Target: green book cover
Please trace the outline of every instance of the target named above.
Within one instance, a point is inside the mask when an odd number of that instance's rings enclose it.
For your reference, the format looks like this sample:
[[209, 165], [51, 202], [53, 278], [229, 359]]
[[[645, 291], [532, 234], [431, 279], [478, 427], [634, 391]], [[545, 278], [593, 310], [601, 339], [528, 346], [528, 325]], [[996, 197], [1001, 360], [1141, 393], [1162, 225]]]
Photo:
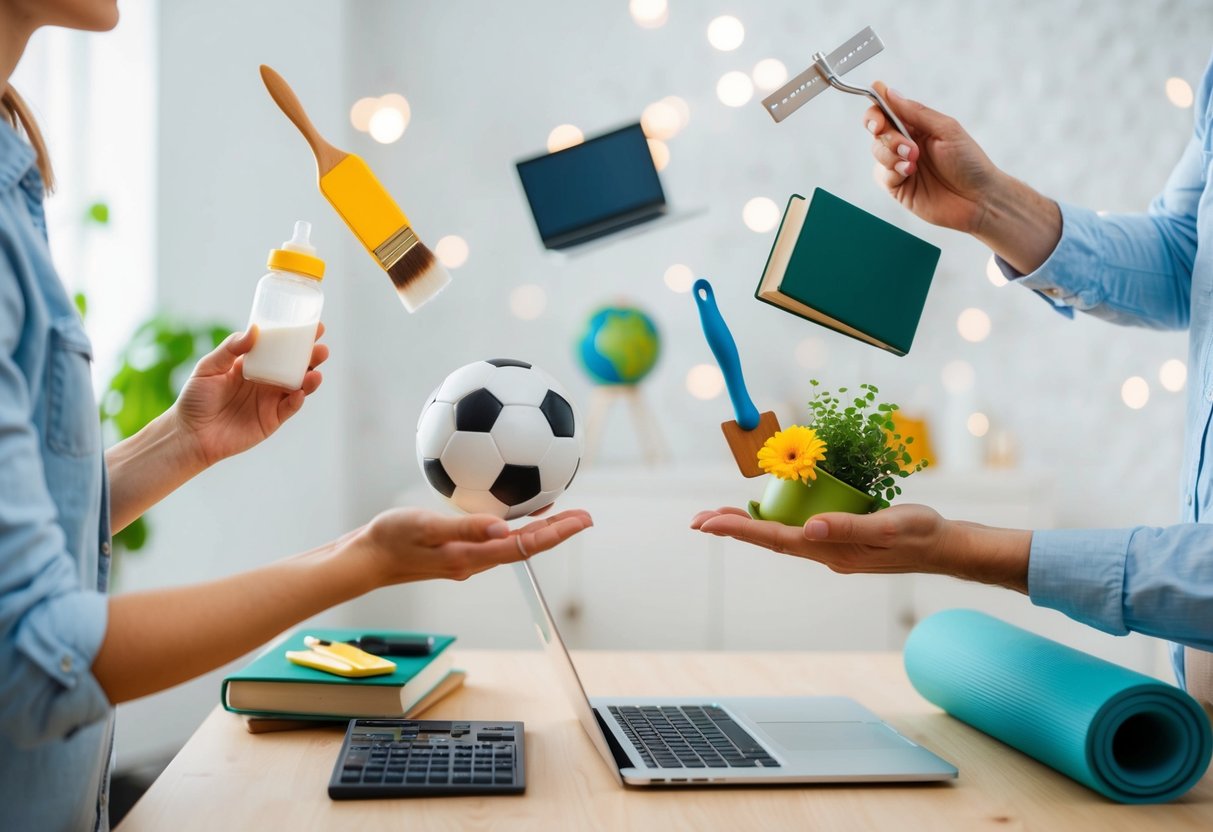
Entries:
[[791, 196], [755, 297], [847, 335], [904, 356], [911, 347], [940, 254], [939, 248], [817, 187], [806, 207], [803, 195]]
[[422, 633], [393, 632], [368, 629], [307, 628], [297, 630], [273, 645], [243, 668], [225, 677], [221, 687], [221, 704], [229, 711], [246, 714], [325, 717], [364, 716], [386, 716], [398, 710], [401, 715], [442, 681], [454, 661], [446, 651], [456, 638], [448, 635], [433, 635], [434, 642], [430, 655], [418, 657], [389, 656], [397, 667], [392, 673], [369, 677], [349, 678], [294, 664], [284, 656], [287, 651], [308, 649], [304, 642], [306, 635], [340, 643], [367, 634], [393, 636], [432, 635]]

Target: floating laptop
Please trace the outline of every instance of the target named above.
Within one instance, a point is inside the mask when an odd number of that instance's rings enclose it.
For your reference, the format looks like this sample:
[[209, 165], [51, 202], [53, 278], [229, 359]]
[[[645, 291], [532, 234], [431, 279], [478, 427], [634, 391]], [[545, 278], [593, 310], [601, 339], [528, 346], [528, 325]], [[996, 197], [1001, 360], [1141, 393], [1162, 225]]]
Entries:
[[528, 562], [514, 566], [542, 643], [561, 684], [584, 730], [619, 782], [637, 786], [842, 782], [938, 781], [956, 778], [957, 768], [905, 738], [857, 702], [842, 697], [770, 697], [588, 698]]
[[667, 211], [666, 198], [641, 125], [636, 123], [596, 136], [569, 148], [517, 162], [516, 167], [543, 244], [548, 250], [569, 248], [663, 216]]

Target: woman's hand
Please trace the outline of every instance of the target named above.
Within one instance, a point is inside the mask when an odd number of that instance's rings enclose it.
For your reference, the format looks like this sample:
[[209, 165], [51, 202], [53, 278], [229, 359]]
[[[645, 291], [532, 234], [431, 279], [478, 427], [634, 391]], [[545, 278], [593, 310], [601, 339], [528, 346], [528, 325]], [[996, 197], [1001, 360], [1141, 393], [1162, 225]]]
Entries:
[[552, 548], [594, 524], [589, 514], [581, 510], [564, 511], [511, 531], [505, 521], [483, 514], [449, 517], [425, 510], [400, 508], [384, 512], [342, 541], [366, 560], [369, 575], [376, 586], [431, 579], [462, 580], [495, 566], [519, 561]]
[[875, 137], [871, 152], [882, 169], [880, 178], [892, 196], [911, 212], [930, 223], [969, 233], [975, 232], [981, 227], [990, 191], [996, 186], [1000, 172], [977, 144], [956, 120], [891, 91], [881, 81], [873, 85], [911, 132], [909, 138], [896, 131], [878, 107], [872, 106], [864, 113], [864, 125]]
[[737, 507], [697, 513], [690, 528], [716, 535], [731, 537], [781, 553], [794, 555], [819, 562], [839, 573], [897, 573], [916, 572], [945, 574], [1026, 591], [1027, 565], [1032, 532], [993, 528], [947, 520], [925, 505], [900, 505], [868, 515], [825, 513], [811, 518], [803, 527], [793, 527], [770, 521], [756, 521]]
[[[220, 460], [247, 450], [271, 435], [288, 419], [300, 410], [306, 398], [321, 385], [322, 375], [316, 368], [328, 358], [329, 350], [326, 345], [316, 343], [300, 390], [292, 391], [245, 380], [242, 373], [243, 357], [255, 344], [257, 332], [254, 326], [248, 332], [232, 334], [214, 350], [199, 361], [170, 412], [177, 428], [197, 455], [202, 467], [207, 467]], [[316, 336], [317, 342], [324, 333], [324, 324], [318, 324]]]

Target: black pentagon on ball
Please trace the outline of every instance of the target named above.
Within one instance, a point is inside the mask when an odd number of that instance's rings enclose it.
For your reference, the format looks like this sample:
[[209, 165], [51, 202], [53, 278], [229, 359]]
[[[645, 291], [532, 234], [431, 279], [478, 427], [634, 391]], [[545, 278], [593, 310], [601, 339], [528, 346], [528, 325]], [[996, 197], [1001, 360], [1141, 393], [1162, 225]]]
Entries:
[[518, 367], [526, 369], [532, 369], [532, 364], [516, 359], [497, 358], [489, 360], [486, 362], [496, 367]]
[[571, 405], [560, 395], [550, 389], [539, 407], [547, 419], [554, 437], [574, 437], [575, 427], [573, 411]]
[[502, 402], [486, 389], [480, 388], [462, 397], [455, 406], [455, 426], [458, 431], [487, 433], [491, 431], [503, 407]]
[[507, 506], [517, 506], [537, 496], [541, 490], [539, 467], [506, 464], [490, 489], [491, 494]]
[[451, 498], [455, 490], [456, 485], [444, 468], [440, 459], [428, 458], [423, 460], [423, 470], [427, 480], [432, 487], [446, 498]]

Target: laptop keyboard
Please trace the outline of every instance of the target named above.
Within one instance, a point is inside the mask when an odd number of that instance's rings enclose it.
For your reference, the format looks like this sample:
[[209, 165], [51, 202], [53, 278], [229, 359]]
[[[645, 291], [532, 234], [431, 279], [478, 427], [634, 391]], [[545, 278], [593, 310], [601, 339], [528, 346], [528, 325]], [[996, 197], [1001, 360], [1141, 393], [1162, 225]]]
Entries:
[[647, 766], [654, 768], [774, 768], [780, 765], [750, 734], [721, 708], [712, 706], [609, 706], [609, 712], [613, 714]]

